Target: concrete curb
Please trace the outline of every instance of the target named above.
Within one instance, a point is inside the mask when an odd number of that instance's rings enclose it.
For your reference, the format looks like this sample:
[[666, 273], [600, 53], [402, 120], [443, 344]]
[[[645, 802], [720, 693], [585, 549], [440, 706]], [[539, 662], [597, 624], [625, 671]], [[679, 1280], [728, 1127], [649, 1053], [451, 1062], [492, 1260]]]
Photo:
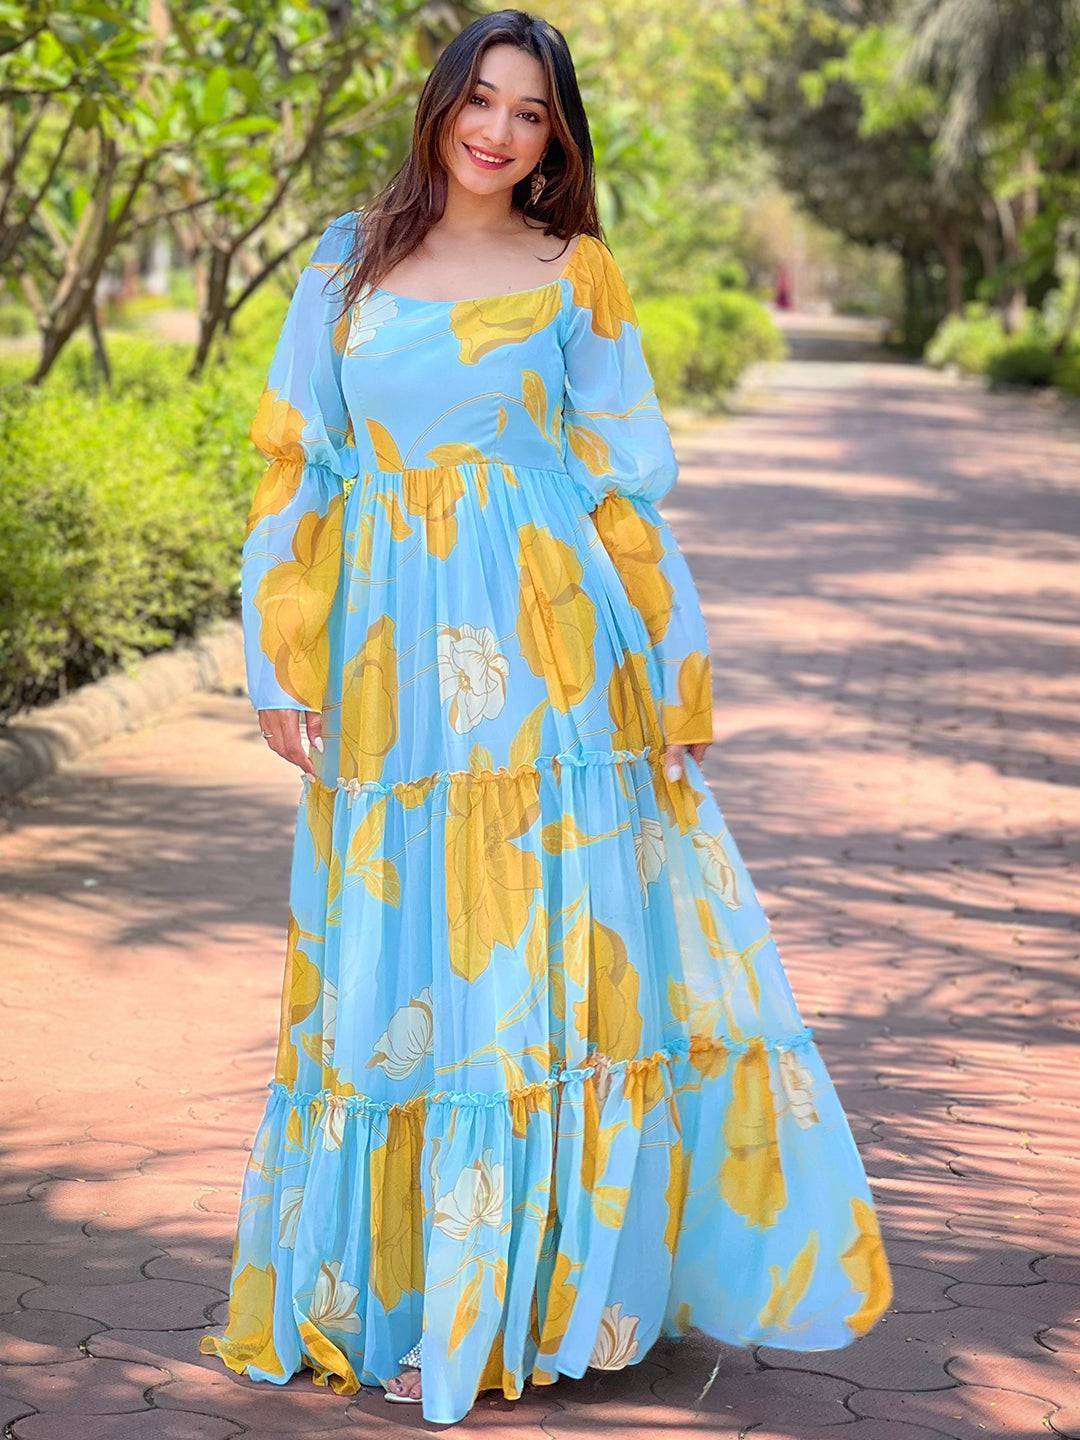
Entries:
[[193, 640], [184, 641], [168, 651], [142, 658], [131, 676], [121, 671], [80, 687], [69, 696], [17, 716], [0, 728], [0, 799], [9, 798], [29, 784], [56, 772], [65, 764], [118, 731], [136, 730], [181, 698], [194, 692], [245, 687], [242, 626], [237, 618], [215, 622]]

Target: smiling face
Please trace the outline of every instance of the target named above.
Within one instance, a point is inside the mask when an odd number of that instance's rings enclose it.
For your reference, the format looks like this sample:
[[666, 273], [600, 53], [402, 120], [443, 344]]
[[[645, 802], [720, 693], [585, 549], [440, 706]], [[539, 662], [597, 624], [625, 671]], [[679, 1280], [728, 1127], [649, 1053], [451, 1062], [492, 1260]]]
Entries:
[[481, 57], [477, 81], [454, 122], [444, 161], [452, 178], [473, 194], [488, 195], [510, 188], [532, 172], [542, 156], [552, 132], [549, 89], [544, 68], [534, 56], [514, 45], [500, 43], [490, 46]]

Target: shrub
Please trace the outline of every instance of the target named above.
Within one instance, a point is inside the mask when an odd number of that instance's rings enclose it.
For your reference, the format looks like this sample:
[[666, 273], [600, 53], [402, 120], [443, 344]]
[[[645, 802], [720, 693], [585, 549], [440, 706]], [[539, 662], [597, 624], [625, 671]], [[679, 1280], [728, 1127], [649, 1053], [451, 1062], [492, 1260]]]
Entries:
[[1057, 358], [1051, 374], [1051, 384], [1072, 394], [1080, 395], [1080, 348], [1070, 348]]
[[713, 398], [734, 387], [745, 369], [754, 362], [781, 358], [785, 352], [784, 342], [770, 313], [757, 299], [738, 291], [710, 288], [690, 297], [700, 330], [700, 341], [688, 368], [687, 384], [692, 392]]
[[1048, 341], [1033, 335], [1021, 335], [1011, 338], [991, 353], [987, 361], [986, 373], [993, 382], [1034, 385], [1049, 385], [1054, 370], [1056, 358]]
[[936, 368], [943, 368], [950, 364], [969, 374], [984, 374], [991, 355], [1008, 339], [1003, 329], [999, 312], [980, 302], [969, 302], [960, 314], [950, 315], [941, 322], [926, 346], [923, 357], [926, 363]]
[[209, 618], [236, 611], [239, 545], [259, 463], [245, 435], [262, 375], [210, 368], [199, 383], [185, 380], [190, 347], [111, 335], [114, 386], [106, 391], [97, 384], [87, 343], [80, 338], [70, 344], [45, 385], [31, 391], [11, 382], [13, 365], [4, 365], [5, 388], [0, 393], [0, 429], [7, 473], [0, 495], [0, 717], [47, 698], [193, 632]]
[[681, 404], [687, 399], [687, 377], [691, 360], [700, 343], [700, 325], [691, 301], [683, 296], [648, 297], [636, 303], [646, 359], [656, 384], [658, 398], [662, 404]]

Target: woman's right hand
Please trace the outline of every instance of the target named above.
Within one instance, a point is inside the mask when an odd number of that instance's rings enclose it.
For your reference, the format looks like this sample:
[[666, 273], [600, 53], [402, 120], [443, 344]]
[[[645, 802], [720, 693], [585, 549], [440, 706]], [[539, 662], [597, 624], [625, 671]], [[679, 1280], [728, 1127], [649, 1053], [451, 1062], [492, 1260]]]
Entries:
[[[259, 727], [269, 748], [313, 778], [317, 778], [311, 762], [303, 747], [301, 736], [300, 719], [301, 712], [294, 709], [267, 709], [258, 711]], [[304, 712], [306, 722], [307, 736], [316, 749], [321, 749], [321, 714], [314, 712]]]

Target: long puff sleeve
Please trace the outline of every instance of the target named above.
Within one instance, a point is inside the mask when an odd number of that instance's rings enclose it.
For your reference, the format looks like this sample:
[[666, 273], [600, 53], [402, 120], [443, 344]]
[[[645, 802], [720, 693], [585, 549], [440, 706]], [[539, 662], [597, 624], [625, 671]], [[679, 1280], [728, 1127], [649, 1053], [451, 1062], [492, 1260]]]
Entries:
[[656, 504], [675, 484], [679, 468], [644, 353], [635, 306], [612, 252], [596, 238], [582, 235], [567, 273], [573, 284], [573, 301], [567, 308], [563, 333], [565, 372], [562, 441], [563, 462], [589, 510], [601, 540], [621, 576], [628, 595], [643, 619], [662, 668], [664, 733], [668, 743], [691, 744], [713, 740], [712, 685], [709, 639], [695, 582], [673, 532]]
[[341, 360], [346, 341], [348, 315], [337, 320], [346, 270], [333, 281], [338, 266], [352, 254], [356, 214], [351, 211], [328, 225], [299, 277], [276, 345], [249, 438], [269, 463], [253, 497], [242, 553], [241, 574], [242, 617], [248, 690], [254, 709], [286, 708], [319, 712], [324, 704], [329, 662], [328, 622], [340, 585], [344, 499], [358, 464], [354, 433], [341, 388]]

